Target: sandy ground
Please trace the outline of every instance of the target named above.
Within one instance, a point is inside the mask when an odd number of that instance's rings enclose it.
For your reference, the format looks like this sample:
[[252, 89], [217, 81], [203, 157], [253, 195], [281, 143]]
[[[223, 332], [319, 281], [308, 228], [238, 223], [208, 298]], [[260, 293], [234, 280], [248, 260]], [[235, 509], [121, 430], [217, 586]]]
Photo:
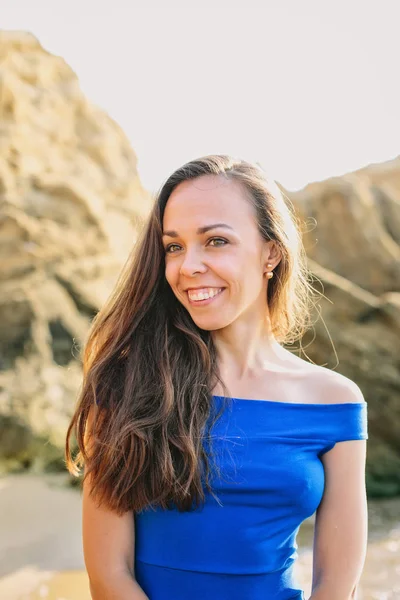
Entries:
[[[81, 534], [81, 498], [79, 490], [65, 487], [66, 475], [17, 475], [0, 478], [0, 600], [90, 600], [90, 596], [83, 558]], [[366, 562], [357, 600], [400, 600], [400, 500], [369, 504], [370, 536]], [[301, 527], [298, 539], [299, 557], [295, 573], [308, 598], [311, 585], [313, 520], [309, 519]]]
[[41, 582], [49, 581], [58, 571], [84, 571], [81, 535], [81, 499], [79, 491], [69, 488], [63, 487], [66, 477], [58, 475], [36, 476], [32, 475], [17, 475], [0, 478], [0, 600], [14, 600], [25, 597]]

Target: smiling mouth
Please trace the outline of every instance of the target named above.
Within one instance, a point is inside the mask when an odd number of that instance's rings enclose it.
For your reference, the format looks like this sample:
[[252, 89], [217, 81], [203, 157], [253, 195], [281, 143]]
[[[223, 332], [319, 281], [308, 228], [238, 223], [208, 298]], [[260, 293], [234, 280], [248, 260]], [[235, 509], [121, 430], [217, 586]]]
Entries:
[[213, 296], [204, 299], [200, 299], [196, 300], [190, 297], [188, 292], [186, 292], [188, 299], [190, 304], [194, 306], [202, 306], [207, 305], [211, 303], [217, 298], [221, 295], [226, 288], [222, 288], [221, 287], [219, 292]]

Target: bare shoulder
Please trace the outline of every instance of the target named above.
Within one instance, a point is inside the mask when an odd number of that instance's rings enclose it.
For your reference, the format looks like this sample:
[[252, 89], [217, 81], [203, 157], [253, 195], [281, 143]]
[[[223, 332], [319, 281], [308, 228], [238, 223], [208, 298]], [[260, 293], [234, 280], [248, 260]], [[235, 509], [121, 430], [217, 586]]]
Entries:
[[363, 403], [365, 400], [363, 393], [359, 386], [351, 379], [342, 374], [324, 367], [316, 365], [312, 365], [312, 369], [309, 370], [309, 375], [308, 384], [312, 386], [314, 391], [319, 397], [319, 401], [329, 404], [336, 403]]

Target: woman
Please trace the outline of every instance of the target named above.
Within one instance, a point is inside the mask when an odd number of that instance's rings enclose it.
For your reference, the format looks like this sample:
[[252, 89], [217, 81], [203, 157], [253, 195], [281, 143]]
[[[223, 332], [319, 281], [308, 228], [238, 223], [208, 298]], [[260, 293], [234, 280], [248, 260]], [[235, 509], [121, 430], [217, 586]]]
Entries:
[[[300, 231], [293, 211], [272, 180], [256, 165], [224, 155], [211, 155], [189, 162], [173, 173], [161, 188], [148, 221], [110, 299], [94, 320], [85, 350], [83, 388], [68, 431], [66, 449], [68, 470], [78, 476], [80, 465], [85, 464], [83, 487], [83, 540], [85, 561], [93, 599], [210, 600], [285, 600], [306, 598], [293, 575], [299, 525], [316, 511], [312, 600], [353, 599], [366, 554], [367, 514], [364, 476], [367, 432], [367, 405], [358, 386], [348, 378], [299, 358], [282, 346], [300, 338], [309, 324], [312, 293]], [[68, 439], [74, 429], [79, 447], [78, 457], [73, 460]]]

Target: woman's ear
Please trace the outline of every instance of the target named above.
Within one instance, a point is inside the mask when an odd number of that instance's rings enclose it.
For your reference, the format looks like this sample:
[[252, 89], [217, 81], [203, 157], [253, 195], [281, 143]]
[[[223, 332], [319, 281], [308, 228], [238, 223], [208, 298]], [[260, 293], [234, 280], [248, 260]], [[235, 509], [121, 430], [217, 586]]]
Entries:
[[277, 243], [273, 241], [269, 241], [266, 243], [264, 259], [265, 263], [265, 267], [264, 272], [269, 271], [276, 268], [276, 267], [282, 259], [282, 255]]

